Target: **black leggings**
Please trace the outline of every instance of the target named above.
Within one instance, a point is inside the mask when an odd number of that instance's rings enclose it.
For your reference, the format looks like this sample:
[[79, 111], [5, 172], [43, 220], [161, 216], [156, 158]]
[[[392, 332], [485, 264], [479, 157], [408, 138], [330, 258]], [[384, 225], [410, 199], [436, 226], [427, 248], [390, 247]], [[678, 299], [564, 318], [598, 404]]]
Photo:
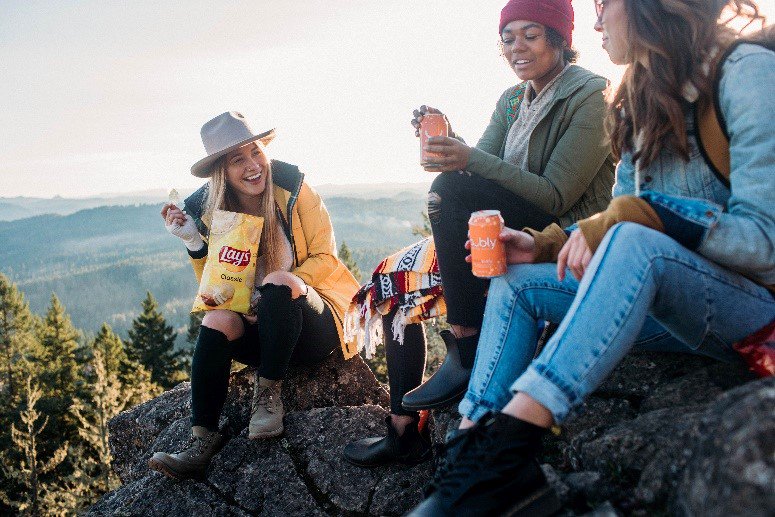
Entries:
[[267, 284], [259, 288], [262, 295], [257, 309], [258, 323], [254, 326], [243, 320], [245, 327], [243, 336], [233, 341], [228, 341], [223, 333], [205, 326], [201, 327], [193, 357], [191, 379], [192, 413], [192, 425], [205, 427], [212, 431], [217, 429], [219, 417], [226, 398], [232, 359], [257, 368], [260, 377], [279, 381], [285, 377], [290, 363], [317, 363], [328, 357], [341, 344], [332, 312], [314, 289], [309, 287], [307, 295], [292, 299], [290, 287], [282, 285]]
[[471, 272], [471, 265], [464, 260], [468, 252], [464, 247], [468, 232], [468, 223], [471, 213], [480, 210], [499, 210], [507, 226], [518, 230], [527, 227], [540, 229], [557, 220], [496, 183], [473, 174], [456, 172], [440, 173], [433, 182], [428, 197], [428, 215], [431, 223], [447, 309], [447, 323], [480, 329], [483, 317], [488, 280], [475, 277]]
[[392, 414], [411, 416], [416, 415], [416, 412], [407, 411], [402, 408], [401, 404], [404, 394], [421, 385], [426, 362], [426, 337], [422, 323], [408, 324], [405, 329], [403, 344], [398, 343], [393, 337], [392, 326], [395, 310], [388, 315], [382, 317], [390, 393], [390, 409]]

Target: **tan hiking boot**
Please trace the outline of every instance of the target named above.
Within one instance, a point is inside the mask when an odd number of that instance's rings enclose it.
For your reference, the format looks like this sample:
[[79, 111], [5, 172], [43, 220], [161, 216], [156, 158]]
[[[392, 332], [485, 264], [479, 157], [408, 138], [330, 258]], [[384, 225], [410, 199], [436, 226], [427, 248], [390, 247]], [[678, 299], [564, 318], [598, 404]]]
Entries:
[[225, 436], [219, 432], [209, 431], [204, 427], [194, 426], [192, 430], [192, 438], [184, 450], [171, 454], [156, 452], [149, 461], [149, 467], [169, 477], [176, 479], [204, 479], [207, 468], [212, 458], [222, 447], [226, 440]]
[[271, 380], [259, 377], [254, 387], [251, 416], [249, 424], [249, 439], [259, 439], [279, 436], [284, 431], [283, 422], [284, 410], [281, 397], [282, 380]]

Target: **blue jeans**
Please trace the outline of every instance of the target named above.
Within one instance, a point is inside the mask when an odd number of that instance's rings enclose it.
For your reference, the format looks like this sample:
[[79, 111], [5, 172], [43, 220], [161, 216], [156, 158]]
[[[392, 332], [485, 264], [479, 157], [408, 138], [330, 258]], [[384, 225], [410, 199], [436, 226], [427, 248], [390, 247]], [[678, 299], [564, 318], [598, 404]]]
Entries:
[[[558, 424], [603, 382], [633, 346], [650, 350], [698, 353], [726, 361], [741, 361], [731, 345], [775, 319], [775, 300], [767, 289], [690, 251], [663, 234], [633, 223], [621, 223], [611, 229], [596, 252], [581, 282], [577, 282], [568, 270], [565, 281], [557, 280], [555, 264], [529, 264], [510, 267], [507, 274], [491, 282], [474, 369], [466, 395], [459, 407], [461, 414], [475, 422], [490, 410], [500, 411], [518, 390], [529, 395], [551, 411]], [[537, 337], [535, 322], [538, 318], [561, 324], [538, 358], [533, 359]]]

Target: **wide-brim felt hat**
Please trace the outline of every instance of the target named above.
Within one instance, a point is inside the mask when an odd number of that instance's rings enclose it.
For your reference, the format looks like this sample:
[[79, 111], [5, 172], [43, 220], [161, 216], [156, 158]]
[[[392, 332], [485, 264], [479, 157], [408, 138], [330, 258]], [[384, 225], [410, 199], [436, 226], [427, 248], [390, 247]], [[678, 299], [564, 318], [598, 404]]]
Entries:
[[275, 138], [275, 130], [273, 129], [259, 133], [254, 132], [242, 114], [238, 112], [230, 111], [217, 116], [204, 124], [201, 130], [201, 137], [207, 156], [194, 164], [191, 168], [191, 172], [195, 177], [208, 178], [212, 173], [212, 164], [224, 155], [253, 141], [260, 141], [265, 147]]

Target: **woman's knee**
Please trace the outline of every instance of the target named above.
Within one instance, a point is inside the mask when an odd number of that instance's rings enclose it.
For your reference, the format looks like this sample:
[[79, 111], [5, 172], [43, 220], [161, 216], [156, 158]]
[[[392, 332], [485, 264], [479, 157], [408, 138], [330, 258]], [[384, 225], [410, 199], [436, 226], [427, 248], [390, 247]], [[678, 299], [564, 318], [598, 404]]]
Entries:
[[202, 322], [203, 326], [222, 332], [230, 342], [237, 339], [243, 335], [244, 331], [244, 325], [239, 315], [233, 311], [225, 310], [213, 310], [206, 313]]
[[681, 245], [671, 238], [663, 233], [637, 223], [629, 222], [615, 224], [608, 232], [599, 247], [612, 251], [625, 260], [635, 262], [650, 261], [670, 250], [682, 249]]
[[432, 192], [446, 191], [446, 190], [455, 188], [456, 184], [455, 180], [458, 179], [459, 174], [455, 173], [441, 173], [436, 176], [432, 182], [429, 191]]
[[289, 272], [283, 271], [276, 271], [267, 275], [263, 280], [262, 285], [266, 285], [271, 284], [280, 286], [281, 285], [290, 288], [291, 292], [291, 297], [295, 299], [302, 295], [306, 295], [308, 287], [299, 277]]
[[459, 198], [455, 193], [460, 187], [460, 175], [455, 173], [444, 173], [436, 176], [430, 187], [427, 197], [427, 212], [430, 220], [433, 224], [439, 222], [441, 215], [442, 206], [448, 207], [451, 202]]

